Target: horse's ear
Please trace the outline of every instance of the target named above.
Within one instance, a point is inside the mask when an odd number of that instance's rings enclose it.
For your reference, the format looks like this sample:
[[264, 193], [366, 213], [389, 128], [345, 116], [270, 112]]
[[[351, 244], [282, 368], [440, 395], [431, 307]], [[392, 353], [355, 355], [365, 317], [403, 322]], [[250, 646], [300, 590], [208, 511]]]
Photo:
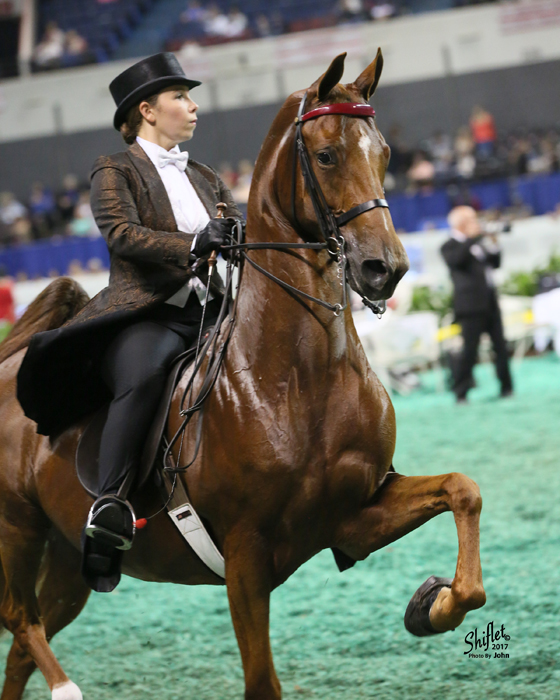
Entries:
[[383, 64], [383, 56], [380, 48], [379, 47], [376, 57], [373, 61], [359, 76], [354, 83], [363, 96], [366, 102], [368, 101], [374, 93], [376, 89], [382, 72]]
[[319, 100], [323, 101], [334, 87], [339, 83], [344, 71], [344, 62], [347, 54], [344, 52], [333, 59], [329, 67], [323, 76], [319, 79], [319, 83], [317, 95]]

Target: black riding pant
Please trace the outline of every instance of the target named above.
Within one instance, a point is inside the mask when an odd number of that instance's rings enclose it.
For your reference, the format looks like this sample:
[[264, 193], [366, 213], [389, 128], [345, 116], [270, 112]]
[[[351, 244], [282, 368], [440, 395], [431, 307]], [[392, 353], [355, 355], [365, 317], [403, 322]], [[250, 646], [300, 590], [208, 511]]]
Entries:
[[[102, 434], [99, 458], [99, 494], [105, 494], [117, 491], [129, 470], [138, 468], [147, 434], [160, 401], [172, 361], [197, 340], [202, 312], [195, 294], [191, 294], [186, 309], [164, 305], [152, 311], [144, 318], [122, 330], [110, 345], [105, 355], [103, 367], [103, 377], [113, 394], [105, 427]], [[206, 320], [212, 320], [217, 315], [212, 301], [208, 306]]]
[[489, 334], [495, 355], [496, 372], [501, 385], [501, 392], [507, 392], [512, 390], [512, 382], [500, 310], [496, 299], [487, 313], [479, 313], [461, 316], [456, 319], [461, 326], [464, 343], [455, 378], [454, 389], [457, 398], [464, 398], [472, 384], [472, 372], [477, 360], [478, 350], [481, 335], [485, 332]]

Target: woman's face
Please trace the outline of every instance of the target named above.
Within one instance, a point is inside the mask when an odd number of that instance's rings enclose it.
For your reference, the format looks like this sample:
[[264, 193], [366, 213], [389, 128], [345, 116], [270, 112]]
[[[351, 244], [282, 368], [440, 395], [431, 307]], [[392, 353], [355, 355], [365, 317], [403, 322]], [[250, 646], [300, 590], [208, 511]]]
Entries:
[[160, 145], [168, 149], [180, 143], [191, 139], [195, 130], [197, 121], [196, 113], [199, 106], [192, 100], [189, 94], [189, 88], [179, 85], [170, 87], [158, 94], [157, 102], [153, 107], [147, 102], [142, 102], [139, 107], [142, 115], [153, 131]]

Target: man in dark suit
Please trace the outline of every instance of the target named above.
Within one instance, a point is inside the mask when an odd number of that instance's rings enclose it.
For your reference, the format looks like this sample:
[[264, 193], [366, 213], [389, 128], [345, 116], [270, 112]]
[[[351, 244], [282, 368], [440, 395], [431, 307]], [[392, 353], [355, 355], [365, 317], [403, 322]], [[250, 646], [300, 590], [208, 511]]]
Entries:
[[451, 237], [441, 248], [442, 255], [449, 268], [454, 288], [454, 308], [456, 320], [461, 326], [464, 345], [454, 380], [453, 388], [458, 403], [466, 402], [467, 391], [472, 387], [472, 371], [476, 361], [481, 334], [485, 332], [490, 336], [495, 354], [496, 372], [501, 385], [501, 397], [512, 396], [513, 389], [501, 316], [492, 270], [500, 266], [501, 254], [495, 237], [484, 236], [476, 211], [469, 206], [458, 206], [450, 212], [448, 219], [451, 230]]

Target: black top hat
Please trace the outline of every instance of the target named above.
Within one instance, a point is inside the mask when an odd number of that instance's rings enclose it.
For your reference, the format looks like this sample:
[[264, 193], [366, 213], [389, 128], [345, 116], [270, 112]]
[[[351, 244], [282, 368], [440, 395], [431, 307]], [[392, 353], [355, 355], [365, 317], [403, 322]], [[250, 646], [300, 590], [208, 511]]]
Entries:
[[168, 52], [154, 55], [140, 61], [129, 68], [116, 77], [110, 84], [109, 88], [117, 107], [114, 117], [114, 127], [118, 130], [125, 120], [129, 109], [143, 100], [173, 85], [180, 84], [193, 88], [201, 84], [200, 81], [188, 79], [185, 74], [174, 54]]

